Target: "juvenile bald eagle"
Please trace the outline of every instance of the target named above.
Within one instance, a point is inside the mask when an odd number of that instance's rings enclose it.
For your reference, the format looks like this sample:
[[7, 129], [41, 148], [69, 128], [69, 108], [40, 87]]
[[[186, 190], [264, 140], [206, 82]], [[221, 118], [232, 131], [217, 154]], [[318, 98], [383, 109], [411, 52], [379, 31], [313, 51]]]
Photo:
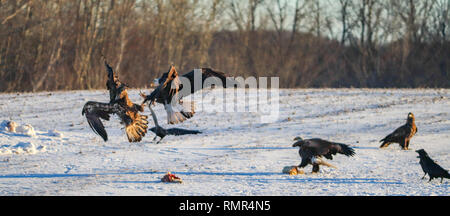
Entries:
[[450, 175], [448, 171], [444, 169], [431, 159], [427, 153], [424, 149], [421, 149], [416, 151], [419, 155], [418, 158], [420, 158], [419, 164], [421, 165], [422, 169], [425, 173], [422, 178], [423, 180], [428, 173], [429, 177], [429, 181], [430, 181], [434, 178], [441, 178], [441, 184], [444, 177], [450, 179]]
[[332, 161], [334, 155], [338, 153], [348, 156], [353, 156], [355, 153], [352, 148], [345, 144], [337, 143], [324, 140], [318, 138], [308, 139], [304, 139], [297, 137], [293, 140], [298, 142], [293, 143], [293, 147], [299, 147], [299, 154], [302, 159], [301, 164], [297, 167], [302, 168], [309, 164], [313, 165], [312, 173], [316, 173], [319, 172], [319, 165], [323, 165], [331, 167], [335, 167], [322, 160], [322, 156]]
[[409, 148], [409, 144], [412, 137], [416, 134], [418, 130], [415, 124], [415, 119], [414, 115], [410, 112], [411, 113], [408, 113], [406, 124], [405, 124], [398, 128], [393, 132], [381, 140], [379, 141], [383, 143], [381, 144], [380, 148], [384, 148], [389, 146], [392, 143], [399, 143], [403, 150], [408, 150]]
[[[221, 81], [223, 87], [226, 87], [227, 78], [223, 72], [215, 71], [209, 68], [203, 68], [200, 70], [193, 70], [185, 74], [180, 77], [174, 66], [171, 66], [168, 72], [164, 73], [160, 78], [155, 80], [158, 86], [151, 94], [146, 96], [143, 104], [149, 101], [149, 106], [155, 102], [163, 104], [167, 114], [167, 120], [169, 124], [175, 124], [180, 123], [193, 116], [195, 112], [193, 103], [188, 107], [184, 107], [190, 110], [184, 110], [177, 112], [173, 111], [172, 103], [180, 103], [181, 98], [193, 93], [205, 87], [204, 83], [207, 78], [216, 78], [216, 81]], [[202, 83], [194, 83], [195, 78], [201, 74], [201, 80], [196, 81]], [[182, 92], [183, 86], [190, 86], [190, 92], [188, 89]]]
[[148, 125], [147, 116], [139, 114], [139, 112], [143, 112], [143, 106], [132, 103], [128, 96], [126, 84], [120, 82], [117, 75], [113, 71], [111, 67], [110, 67], [105, 60], [105, 64], [108, 74], [108, 78], [106, 85], [110, 94], [110, 102], [108, 103], [89, 101], [85, 104], [82, 110], [82, 115], [85, 115], [91, 129], [97, 134], [102, 137], [104, 141], [108, 140], [107, 133], [101, 119], [109, 121], [111, 113], [117, 115], [121, 120], [121, 124], [125, 125], [125, 131], [129, 142], [140, 142], [146, 133]]
[[[175, 128], [165, 129], [158, 124], [158, 121], [155, 113], [150, 104], [149, 108], [151, 112], [152, 117], [154, 121], [155, 127], [149, 129], [151, 131], [156, 134], [156, 135], [153, 140], [156, 140], [158, 136], [160, 139], [157, 143], [161, 142], [161, 141], [165, 136], [170, 135], [181, 136], [179, 135], [197, 134], [201, 133], [200, 131], [196, 130], [188, 130], [179, 128]], [[143, 96], [145, 95], [140, 95]]]

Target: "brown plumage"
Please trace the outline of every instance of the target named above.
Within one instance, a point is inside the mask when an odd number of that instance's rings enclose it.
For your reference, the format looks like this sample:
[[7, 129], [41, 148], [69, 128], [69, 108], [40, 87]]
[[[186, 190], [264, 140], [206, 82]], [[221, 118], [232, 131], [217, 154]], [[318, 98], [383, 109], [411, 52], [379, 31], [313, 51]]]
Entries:
[[120, 82], [117, 75], [113, 72], [111, 67], [105, 62], [108, 73], [108, 79], [106, 85], [110, 93], [110, 103], [103, 103], [90, 101], [85, 104], [82, 111], [82, 115], [85, 115], [88, 122], [92, 130], [106, 141], [109, 139], [101, 119], [105, 120], [109, 120], [111, 114], [116, 114], [121, 120], [121, 124], [125, 125], [125, 131], [129, 142], [140, 142], [147, 132], [148, 125], [147, 116], [138, 113], [144, 111], [143, 106], [134, 103], [129, 99], [126, 84]]
[[384, 148], [389, 146], [392, 143], [399, 143], [399, 144], [404, 150], [408, 150], [409, 148], [410, 141], [415, 134], [416, 134], [418, 130], [415, 124], [415, 118], [413, 114], [414, 113], [408, 113], [406, 124], [405, 124], [398, 128], [393, 132], [385, 137], [385, 138], [379, 141], [382, 142], [380, 148]]

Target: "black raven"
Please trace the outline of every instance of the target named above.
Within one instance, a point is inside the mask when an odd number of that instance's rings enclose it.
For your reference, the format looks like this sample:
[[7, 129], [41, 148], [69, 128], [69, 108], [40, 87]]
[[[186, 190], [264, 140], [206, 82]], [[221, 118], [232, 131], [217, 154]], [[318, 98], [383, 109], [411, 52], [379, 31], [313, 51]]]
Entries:
[[398, 128], [393, 132], [385, 137], [385, 138], [379, 141], [382, 142], [380, 148], [384, 148], [388, 146], [392, 143], [399, 143], [403, 150], [408, 150], [410, 141], [412, 137], [416, 134], [418, 130], [415, 124], [415, 119], [413, 114], [412, 113], [408, 113], [407, 120], [406, 124]]
[[302, 159], [301, 164], [297, 167], [303, 168], [309, 164], [313, 165], [312, 173], [315, 173], [319, 171], [319, 165], [323, 165], [335, 167], [322, 160], [322, 156], [332, 161], [334, 155], [338, 153], [343, 154], [347, 156], [353, 156], [355, 153], [352, 148], [345, 144], [337, 143], [324, 140], [318, 138], [308, 139], [304, 139], [297, 137], [293, 140], [298, 141], [293, 144], [293, 147], [300, 147], [299, 154]]
[[427, 153], [424, 149], [416, 150], [416, 151], [419, 155], [418, 158], [420, 158], [419, 164], [421, 165], [422, 169], [425, 173], [422, 179], [425, 178], [426, 174], [428, 174], [430, 179], [428, 180], [430, 181], [434, 178], [441, 178], [441, 184], [443, 179], [444, 178], [449, 178], [450, 180], [450, 175], [448, 171], [444, 169], [431, 159]]
[[152, 140], [156, 140], [158, 136], [160, 139], [157, 143], [161, 142], [161, 141], [165, 136], [170, 135], [181, 136], [179, 135], [198, 134], [202, 132], [195, 130], [188, 130], [179, 128], [175, 128], [165, 129], [158, 124], [157, 117], [150, 104], [149, 108], [151, 112], [151, 114], [155, 124], [155, 127], [151, 128], [150, 131], [154, 132], [156, 135], [154, 139]]
[[108, 74], [108, 79], [106, 85], [110, 94], [110, 102], [108, 103], [89, 101], [83, 106], [82, 115], [85, 115], [90, 127], [94, 132], [102, 137], [105, 142], [109, 139], [101, 119], [105, 120], [109, 120], [112, 113], [118, 115], [121, 120], [121, 124], [125, 124], [125, 130], [129, 142], [140, 142], [147, 132], [147, 116], [138, 114], [143, 111], [143, 107], [144, 106], [132, 103], [128, 96], [126, 84], [120, 82], [117, 75], [113, 72], [111, 67], [110, 67], [105, 60], [105, 64]]

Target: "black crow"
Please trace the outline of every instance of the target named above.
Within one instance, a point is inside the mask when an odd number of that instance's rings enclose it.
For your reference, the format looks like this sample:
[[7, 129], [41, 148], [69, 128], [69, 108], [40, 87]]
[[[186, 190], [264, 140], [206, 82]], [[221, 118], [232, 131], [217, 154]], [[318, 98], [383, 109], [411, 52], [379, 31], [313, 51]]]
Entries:
[[427, 153], [424, 149], [422, 149], [415, 151], [419, 154], [418, 158], [420, 158], [419, 164], [421, 165], [422, 169], [425, 173], [422, 179], [425, 178], [426, 174], [428, 174], [430, 179], [428, 180], [430, 181], [434, 178], [441, 178], [441, 184], [443, 179], [444, 178], [449, 178], [450, 180], [450, 175], [448, 171], [444, 169], [431, 159]]
[[165, 136], [170, 135], [180, 136], [181, 135], [198, 134], [202, 132], [195, 130], [188, 130], [179, 128], [175, 128], [165, 129], [158, 124], [157, 117], [150, 104], [149, 108], [151, 112], [151, 114], [155, 124], [155, 127], [151, 128], [150, 131], [154, 132], [156, 135], [154, 139], [152, 140], [156, 140], [158, 136], [160, 139], [157, 143], [161, 142], [161, 141]]

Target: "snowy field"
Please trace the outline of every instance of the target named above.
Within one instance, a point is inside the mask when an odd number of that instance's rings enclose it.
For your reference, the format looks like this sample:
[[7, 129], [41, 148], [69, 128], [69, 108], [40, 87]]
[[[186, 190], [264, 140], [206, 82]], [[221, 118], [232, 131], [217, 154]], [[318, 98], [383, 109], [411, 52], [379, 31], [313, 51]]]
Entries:
[[[166, 128], [178, 127], [203, 131], [201, 135], [168, 136], [159, 144], [152, 142], [154, 135], [150, 130], [141, 143], [129, 143], [116, 116], [104, 123], [110, 139], [106, 143], [91, 130], [81, 110], [86, 101], [108, 102], [109, 97], [106, 90], [88, 91], [51, 92], [17, 94], [0, 94], [0, 122], [11, 119], [21, 125], [30, 124], [35, 130], [28, 133], [11, 133], [0, 129], [0, 195], [194, 195], [235, 195], [242, 196], [265, 195], [297, 196], [306, 195], [365, 195], [448, 196], [450, 191], [450, 180], [445, 179], [441, 185], [440, 179], [428, 183], [428, 176], [424, 180], [415, 150], [424, 148], [434, 160], [446, 169], [450, 169], [450, 89], [418, 89], [412, 90], [371, 89], [280, 89], [279, 119], [272, 123], [260, 123], [261, 114], [249, 112], [210, 112], [205, 110], [197, 112], [194, 117], [178, 125], [166, 125], [166, 113], [161, 104], [154, 107], [161, 125]], [[354, 157], [337, 156], [330, 162], [339, 169], [323, 167], [319, 174], [311, 174], [311, 166], [305, 167], [306, 175], [289, 176], [281, 173], [284, 166], [297, 165], [301, 162], [297, 148], [292, 148], [293, 140], [297, 136], [304, 138], [322, 138], [351, 145], [357, 153]], [[408, 111], [415, 114], [418, 132], [411, 142], [409, 151], [400, 150], [399, 144], [393, 144], [386, 149], [379, 149], [379, 140], [406, 122]], [[161, 183], [160, 179], [167, 172], [171, 172], [184, 179], [182, 184]], [[222, 89], [216, 89], [197, 93], [209, 100], [220, 94]], [[139, 90], [130, 90], [131, 100], [140, 103]], [[144, 114], [150, 115], [147, 106]], [[150, 117], [149, 127], [154, 127]]]

